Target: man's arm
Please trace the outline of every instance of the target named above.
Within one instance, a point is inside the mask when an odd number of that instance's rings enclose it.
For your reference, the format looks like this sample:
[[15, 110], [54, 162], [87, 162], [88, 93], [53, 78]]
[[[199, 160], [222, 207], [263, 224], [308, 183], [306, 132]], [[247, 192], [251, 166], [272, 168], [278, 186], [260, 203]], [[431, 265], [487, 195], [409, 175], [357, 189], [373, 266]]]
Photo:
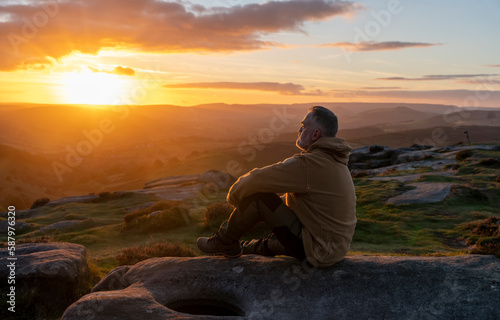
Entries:
[[283, 193], [294, 192], [302, 192], [306, 190], [307, 184], [307, 168], [306, 159], [300, 155], [296, 155], [281, 162], [258, 169], [254, 169], [248, 173], [240, 177], [231, 188], [227, 196], [227, 201], [236, 206], [244, 198], [259, 192]]

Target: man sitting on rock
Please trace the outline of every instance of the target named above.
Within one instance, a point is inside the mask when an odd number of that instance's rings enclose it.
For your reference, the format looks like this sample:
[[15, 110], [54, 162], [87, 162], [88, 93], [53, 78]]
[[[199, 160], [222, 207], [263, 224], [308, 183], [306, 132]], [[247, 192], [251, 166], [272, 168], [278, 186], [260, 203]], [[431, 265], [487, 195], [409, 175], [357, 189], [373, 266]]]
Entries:
[[[202, 237], [196, 241], [200, 250], [209, 254], [223, 255], [227, 257], [238, 257], [242, 254], [257, 254], [266, 256], [289, 255], [301, 260], [305, 259], [314, 266], [327, 267], [343, 260], [349, 248], [356, 224], [356, 197], [353, 182], [347, 166], [351, 147], [341, 138], [337, 138], [338, 120], [335, 114], [327, 108], [316, 106], [311, 108], [303, 120], [296, 144], [303, 152], [276, 164], [253, 170], [242, 176], [233, 184], [227, 196], [227, 201], [235, 207], [229, 219], [222, 224], [218, 232], [210, 238]], [[240, 238], [256, 224], [262, 221], [266, 222], [273, 231], [272, 235], [265, 239], [240, 242]], [[276, 193], [284, 193], [284, 202]]]

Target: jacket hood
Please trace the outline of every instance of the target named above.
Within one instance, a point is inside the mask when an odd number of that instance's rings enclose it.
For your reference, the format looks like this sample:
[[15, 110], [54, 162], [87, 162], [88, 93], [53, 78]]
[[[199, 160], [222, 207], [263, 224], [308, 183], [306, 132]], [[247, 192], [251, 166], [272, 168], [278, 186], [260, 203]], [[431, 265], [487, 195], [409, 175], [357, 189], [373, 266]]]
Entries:
[[318, 152], [318, 151], [327, 153], [332, 155], [335, 160], [346, 165], [348, 164], [350, 152], [353, 149], [346, 143], [345, 139], [336, 137], [321, 137], [311, 145], [307, 151], [307, 153], [314, 152]]

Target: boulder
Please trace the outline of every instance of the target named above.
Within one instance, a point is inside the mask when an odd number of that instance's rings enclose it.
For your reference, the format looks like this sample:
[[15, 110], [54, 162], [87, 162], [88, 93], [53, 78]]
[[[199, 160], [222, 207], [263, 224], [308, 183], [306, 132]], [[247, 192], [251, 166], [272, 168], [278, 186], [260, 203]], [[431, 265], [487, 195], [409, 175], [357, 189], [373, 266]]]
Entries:
[[58, 206], [63, 204], [72, 203], [84, 203], [94, 201], [100, 198], [99, 197], [99, 196], [94, 194], [90, 194], [88, 195], [74, 196], [66, 197], [50, 201], [45, 205], [50, 206]]
[[49, 232], [67, 230], [76, 227], [84, 222], [86, 220], [69, 220], [67, 221], [59, 221], [57, 222], [41, 228], [37, 231], [42, 232]]
[[[16, 220], [15, 227], [17, 233], [19, 234], [25, 231], [31, 227], [32, 225], [29, 223], [24, 222], [19, 220]], [[0, 231], [5, 234], [7, 234], [8, 226], [9, 228], [8, 220], [4, 220], [0, 221]]]
[[433, 153], [427, 150], [419, 150], [417, 151], [401, 152], [401, 151], [396, 153], [392, 159], [392, 164], [396, 164], [412, 162], [419, 161], [428, 160], [433, 158]]
[[419, 173], [407, 175], [392, 176], [376, 177], [370, 177], [369, 180], [387, 181], [394, 180], [406, 183], [415, 181], [425, 176], [449, 176], [447, 177], [453, 176], [454, 172], [453, 172], [447, 171], [449, 172], [433, 172]]
[[454, 183], [443, 183], [421, 182], [407, 184], [414, 188], [399, 195], [388, 199], [387, 203], [400, 205], [403, 204], [413, 204], [434, 203], [442, 201], [451, 193]]
[[451, 164], [456, 164], [456, 153], [462, 150], [469, 151], [473, 149], [484, 150], [492, 150], [489, 146], [484, 145], [470, 146], [466, 148], [462, 146], [455, 146], [443, 148], [436, 148], [431, 146], [415, 144], [409, 147], [391, 148], [384, 146], [372, 145], [359, 148], [352, 151], [349, 158], [349, 167], [353, 176], [364, 170], [369, 175], [374, 175], [382, 173], [387, 169], [402, 170], [412, 170], [419, 167], [431, 167], [435, 170], [441, 170]]
[[[81, 278], [87, 276], [89, 271], [86, 256], [86, 250], [84, 246], [70, 243], [53, 242], [49, 243], [38, 243], [20, 244], [15, 247], [15, 254], [13, 257], [17, 258], [16, 263], [16, 277], [18, 280], [32, 278], [40, 279], [44, 278], [61, 281], [59, 283], [66, 282], [75, 283]], [[7, 271], [6, 266], [9, 257], [7, 247], [0, 249], [0, 277], [7, 277]]]
[[416, 143], [409, 147], [411, 148], [421, 150], [425, 150], [433, 148], [433, 146], [431, 145], [426, 145], [416, 144]]
[[[86, 257], [86, 250], [84, 246], [76, 244], [56, 242], [52, 243], [33, 243], [16, 245], [14, 252], [5, 248], [0, 249], [0, 278], [3, 279], [1, 286], [3, 292], [12, 291], [11, 287], [15, 287], [16, 316], [27, 318], [50, 317], [61, 313], [82, 294], [88, 284], [89, 269]], [[8, 284], [7, 279], [15, 280]], [[9, 251], [15, 254], [9, 256]]]
[[116, 268], [94, 287], [93, 291], [70, 306], [63, 315], [62, 320], [81, 319], [324, 319], [498, 319], [500, 295], [500, 260], [493, 256], [467, 255], [448, 257], [415, 257], [349, 256], [343, 261], [329, 268], [318, 269], [289, 257], [268, 258], [251, 255], [235, 259], [216, 257], [174, 258], [155, 258], [143, 261], [133, 266], [124, 266]]
[[368, 147], [363, 147], [352, 151], [349, 160], [349, 167], [352, 169], [374, 169], [404, 163], [426, 160], [431, 159], [437, 149], [433, 149], [429, 146], [415, 145], [405, 148], [390, 148], [385, 146], [371, 145]]

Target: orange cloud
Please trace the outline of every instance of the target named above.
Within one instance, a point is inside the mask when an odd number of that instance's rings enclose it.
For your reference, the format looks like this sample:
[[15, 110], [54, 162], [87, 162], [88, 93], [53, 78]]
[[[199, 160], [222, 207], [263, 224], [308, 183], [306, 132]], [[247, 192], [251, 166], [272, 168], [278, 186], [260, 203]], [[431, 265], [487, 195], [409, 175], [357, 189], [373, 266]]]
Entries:
[[118, 75], [130, 76], [134, 76], [135, 74], [135, 70], [129, 67], [125, 67], [119, 66], [115, 67], [112, 71], [101, 70], [90, 66], [88, 67], [91, 71], [96, 72], [101, 72]]
[[95, 54], [104, 48], [121, 48], [149, 52], [226, 52], [264, 49], [278, 44], [264, 40], [262, 35], [284, 31], [299, 31], [305, 22], [310, 21], [326, 20], [339, 15], [349, 15], [362, 8], [358, 4], [342, 1], [316, 0], [269, 1], [262, 4], [254, 4], [240, 5], [227, 8], [207, 8], [187, 2], [168, 2], [157, 0], [73, 0], [60, 3], [55, 0], [47, 0], [43, 2], [33, 0], [20, 4], [6, 4], [1, 7], [3, 19], [0, 23], [0, 70], [9, 70], [39, 64], [48, 64], [57, 59], [76, 51], [84, 53]]
[[344, 48], [349, 51], [376, 51], [397, 50], [407, 48], [428, 47], [432, 46], [441, 45], [441, 44], [426, 43], [418, 42], [388, 41], [385, 42], [363, 41], [355, 43], [349, 42], [343, 42], [329, 43], [321, 45], [321, 47], [339, 47]]
[[250, 83], [236, 82], [206, 82], [202, 83], [190, 83], [176, 84], [164, 85], [165, 88], [182, 89], [196, 88], [199, 89], [227, 89], [250, 90], [276, 92], [283, 95], [322, 95], [322, 92], [318, 90], [314, 92], [303, 92], [304, 88], [302, 85], [291, 83], [263, 82], [254, 82]]

